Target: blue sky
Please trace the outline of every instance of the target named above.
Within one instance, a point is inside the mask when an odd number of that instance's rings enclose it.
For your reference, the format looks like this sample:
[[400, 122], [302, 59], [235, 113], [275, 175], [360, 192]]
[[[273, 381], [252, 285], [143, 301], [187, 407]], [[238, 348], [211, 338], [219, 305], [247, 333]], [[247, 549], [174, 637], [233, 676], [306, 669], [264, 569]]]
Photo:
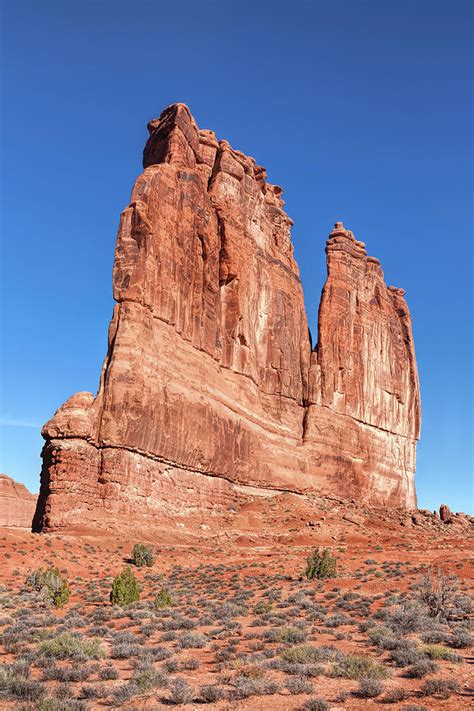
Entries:
[[457, 0], [291, 2], [111, 2], [17, 2], [3, 3], [2, 152], [2, 334], [1, 470], [37, 491], [40, 466], [41, 426], [74, 391], [97, 389], [112, 307], [111, 270], [119, 212], [127, 205], [133, 181], [140, 171], [147, 121], [175, 100], [188, 103], [201, 128], [210, 128], [267, 167], [269, 180], [284, 187], [287, 210], [294, 220], [293, 239], [301, 271], [310, 326], [315, 334], [319, 298], [325, 275], [324, 243], [333, 223], [341, 219], [382, 263], [388, 283], [405, 288], [413, 320], [422, 391], [423, 427], [418, 453], [417, 486], [420, 507], [435, 508], [443, 501], [456, 510], [473, 511], [473, 480], [472, 107], [472, 2]]

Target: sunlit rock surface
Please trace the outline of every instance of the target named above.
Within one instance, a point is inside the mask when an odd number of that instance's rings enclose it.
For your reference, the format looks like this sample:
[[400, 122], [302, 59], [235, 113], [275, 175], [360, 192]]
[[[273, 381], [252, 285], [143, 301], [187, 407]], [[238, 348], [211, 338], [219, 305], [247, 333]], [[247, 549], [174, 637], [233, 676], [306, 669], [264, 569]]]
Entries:
[[420, 426], [420, 399], [410, 315], [401, 289], [386, 286], [379, 261], [366, 255], [365, 246], [338, 222], [326, 245], [328, 275], [320, 303], [318, 345], [311, 344], [300, 279], [290, 237], [291, 220], [283, 210], [282, 189], [267, 182], [265, 169], [208, 130], [199, 130], [186, 105], [176, 103], [148, 124], [150, 135], [144, 151], [144, 170], [134, 185], [131, 202], [121, 215], [113, 273], [115, 307], [109, 330], [109, 345], [97, 396], [85, 392], [72, 396], [43, 428], [44, 444], [41, 489], [34, 526], [38, 530], [80, 525], [109, 526], [132, 519], [157, 526], [163, 513], [202, 510], [203, 514], [215, 513], [250, 495], [268, 495], [278, 490], [327, 493], [390, 506], [416, 506], [414, 479], [416, 443]]

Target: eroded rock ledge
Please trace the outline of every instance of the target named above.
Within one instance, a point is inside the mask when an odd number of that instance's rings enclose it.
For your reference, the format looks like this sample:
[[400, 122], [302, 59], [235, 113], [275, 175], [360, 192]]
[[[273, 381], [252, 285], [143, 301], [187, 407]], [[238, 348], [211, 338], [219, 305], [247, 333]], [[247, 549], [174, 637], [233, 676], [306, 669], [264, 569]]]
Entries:
[[40, 495], [33, 528], [39, 530], [78, 525], [107, 526], [121, 517], [157, 526], [164, 511], [218, 511], [245, 494], [246, 486], [259, 490], [328, 493], [374, 503], [409, 508], [417, 505], [414, 485], [415, 451], [420, 425], [420, 398], [410, 316], [402, 288], [386, 287], [379, 261], [367, 255], [364, 245], [338, 221], [326, 244], [328, 275], [319, 307], [319, 341], [314, 349], [310, 341], [302, 288], [290, 238], [291, 220], [283, 210], [282, 189], [267, 182], [265, 169], [208, 130], [199, 130], [186, 105], [174, 104], [148, 125], [150, 136], [144, 150], [144, 170], [135, 183], [130, 204], [121, 215], [113, 272], [115, 308], [109, 330], [109, 345], [96, 398], [90, 393], [74, 394], [42, 429], [45, 440]]

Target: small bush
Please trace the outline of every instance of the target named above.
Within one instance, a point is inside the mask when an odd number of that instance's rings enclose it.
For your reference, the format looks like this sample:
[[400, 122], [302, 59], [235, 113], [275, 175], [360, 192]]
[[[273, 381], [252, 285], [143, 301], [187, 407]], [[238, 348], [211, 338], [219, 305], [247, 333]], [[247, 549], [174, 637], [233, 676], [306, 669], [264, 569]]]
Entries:
[[169, 682], [168, 676], [165, 671], [155, 669], [151, 666], [147, 666], [134, 674], [133, 678], [133, 682], [137, 687], [141, 693], [145, 692], [157, 687], [167, 687]]
[[68, 583], [56, 567], [51, 567], [45, 570], [40, 568], [29, 574], [26, 580], [26, 586], [40, 593], [46, 602], [56, 607], [60, 607], [67, 603], [70, 593]]
[[434, 660], [439, 659], [456, 663], [459, 663], [463, 661], [462, 657], [452, 652], [451, 650], [440, 644], [428, 644], [420, 646], [420, 653], [429, 658]]
[[279, 629], [275, 630], [274, 635], [274, 640], [280, 643], [293, 644], [303, 643], [307, 635], [305, 631], [296, 627], [290, 626], [286, 626]]
[[172, 605], [172, 599], [170, 593], [164, 588], [159, 591], [154, 600], [154, 605], [155, 609], [164, 609]]
[[358, 695], [364, 698], [373, 698], [378, 696], [382, 693], [384, 689], [384, 685], [379, 679], [375, 679], [370, 677], [366, 677], [359, 680]]
[[444, 699], [449, 698], [453, 693], [457, 693], [460, 689], [460, 685], [458, 681], [454, 679], [450, 679], [435, 678], [426, 681], [421, 688], [421, 693], [426, 696], [438, 696]]
[[433, 660], [424, 658], [419, 660], [409, 667], [406, 674], [410, 678], [422, 678], [428, 674], [435, 673], [438, 669], [438, 665]]
[[319, 579], [324, 579], [336, 577], [336, 569], [337, 565], [335, 557], [331, 556], [328, 548], [325, 548], [321, 553], [318, 547], [307, 559], [307, 565], [305, 573], [308, 580]]
[[43, 641], [39, 646], [39, 652], [48, 657], [53, 657], [57, 659], [100, 659], [105, 657], [106, 653], [98, 640], [92, 639], [84, 639], [76, 635], [68, 633], [62, 633], [48, 640]]
[[286, 683], [286, 687], [290, 693], [295, 695], [300, 694], [308, 694], [313, 691], [313, 687], [311, 683], [303, 676], [299, 677], [292, 678]]
[[151, 548], [142, 544], [135, 544], [132, 553], [131, 561], [135, 566], [140, 567], [152, 567], [154, 563], [154, 557]]
[[118, 671], [113, 665], [109, 664], [108, 665], [100, 669], [98, 675], [100, 680], [115, 680], [119, 677]]
[[309, 644], [300, 644], [283, 651], [281, 655], [284, 660], [291, 664], [306, 665], [326, 661], [330, 661], [334, 660], [338, 653], [333, 647], [319, 647]]
[[454, 630], [452, 638], [449, 641], [450, 646], [457, 649], [467, 648], [473, 646], [474, 646], [474, 637], [468, 630], [464, 629]]
[[189, 703], [193, 700], [195, 695], [194, 691], [186, 681], [184, 678], [177, 677], [170, 683], [170, 702], [177, 705]]
[[328, 702], [321, 698], [313, 697], [306, 701], [303, 706], [303, 711], [330, 711], [330, 706]]
[[178, 642], [179, 647], [186, 649], [191, 648], [202, 648], [208, 643], [208, 639], [205, 635], [192, 632], [183, 634], [179, 639]]
[[139, 585], [130, 567], [126, 567], [122, 573], [115, 578], [112, 584], [112, 588], [110, 594], [110, 602], [115, 605], [125, 606], [137, 601], [140, 599], [140, 590]]
[[455, 606], [459, 583], [457, 576], [447, 576], [442, 570], [436, 570], [424, 575], [418, 583], [414, 587], [415, 593], [420, 601], [426, 606], [429, 615], [434, 618], [438, 619], [447, 617], [449, 610]]
[[354, 654], [355, 655], [349, 655], [339, 661], [334, 670], [334, 676], [352, 679], [362, 679], [368, 677], [372, 679], [379, 679], [386, 678], [389, 674], [388, 670], [381, 664], [366, 656]]
[[213, 703], [221, 700], [226, 697], [226, 690], [221, 686], [214, 684], [209, 684], [201, 687], [200, 692], [200, 697], [204, 703]]
[[388, 690], [383, 700], [386, 703], [395, 704], [403, 701], [407, 698], [408, 694], [407, 690], [402, 687], [394, 687]]
[[278, 684], [272, 680], [265, 677], [255, 678], [239, 677], [236, 682], [234, 692], [237, 699], [244, 699], [254, 695], [271, 695], [277, 693], [279, 688]]

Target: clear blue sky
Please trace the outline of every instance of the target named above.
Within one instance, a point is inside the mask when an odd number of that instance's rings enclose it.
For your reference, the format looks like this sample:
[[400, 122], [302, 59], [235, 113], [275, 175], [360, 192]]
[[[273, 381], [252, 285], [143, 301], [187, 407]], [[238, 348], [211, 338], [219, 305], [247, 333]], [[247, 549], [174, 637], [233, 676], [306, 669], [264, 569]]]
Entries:
[[135, 177], [140, 171], [147, 121], [175, 100], [187, 102], [201, 127], [210, 128], [267, 167], [270, 181], [285, 187], [286, 208], [294, 220], [293, 239], [301, 271], [311, 330], [316, 333], [317, 310], [325, 273], [324, 242], [334, 222], [341, 219], [382, 263], [388, 284], [404, 287], [412, 314], [422, 390], [423, 428], [418, 453], [417, 486], [420, 506], [432, 509], [445, 501], [455, 510], [473, 511], [473, 457], [472, 132], [472, 2], [468, 0], [360, 0], [300, 2], [139, 2], [24, 2], [3, 2], [2, 192], [3, 196], [1, 470], [37, 490], [40, 465], [40, 426], [74, 391], [96, 391], [112, 308], [111, 269], [119, 212], [126, 206]]

